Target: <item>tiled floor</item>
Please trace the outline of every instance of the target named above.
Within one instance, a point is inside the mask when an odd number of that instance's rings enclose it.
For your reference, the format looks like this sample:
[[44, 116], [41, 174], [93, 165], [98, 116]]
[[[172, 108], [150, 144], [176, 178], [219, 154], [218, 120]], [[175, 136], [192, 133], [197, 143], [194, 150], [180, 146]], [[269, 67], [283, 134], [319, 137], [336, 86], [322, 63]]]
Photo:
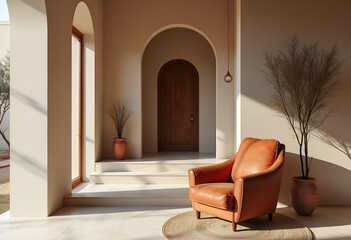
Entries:
[[[33, 239], [37, 240], [64, 239], [74, 240], [75, 239], [93, 240], [100, 239], [106, 240], [113, 239], [120, 240], [124, 239], [133, 240], [149, 240], [164, 239], [161, 232], [162, 226], [167, 219], [182, 212], [192, 210], [189, 208], [170, 208], [148, 207], [65, 207], [57, 211], [53, 216], [46, 218], [9, 218], [9, 212], [0, 215], [0, 239], [12, 240], [13, 239]], [[289, 208], [280, 208], [276, 211], [291, 217], [295, 219], [303, 225], [308, 226], [313, 232], [317, 239], [323, 239], [344, 240], [351, 239], [351, 207], [319, 207], [312, 217], [303, 217], [296, 215], [293, 209]]]

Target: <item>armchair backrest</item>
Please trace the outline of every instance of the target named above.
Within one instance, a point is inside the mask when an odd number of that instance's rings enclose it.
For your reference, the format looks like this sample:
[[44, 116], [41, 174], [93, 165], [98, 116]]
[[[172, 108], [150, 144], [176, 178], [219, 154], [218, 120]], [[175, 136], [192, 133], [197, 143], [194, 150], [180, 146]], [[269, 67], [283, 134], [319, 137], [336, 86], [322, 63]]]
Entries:
[[239, 178], [252, 174], [264, 171], [273, 165], [278, 155], [279, 145], [280, 145], [279, 141], [271, 139], [263, 139], [249, 138], [245, 138], [241, 144], [235, 158], [231, 174], [232, 182]]

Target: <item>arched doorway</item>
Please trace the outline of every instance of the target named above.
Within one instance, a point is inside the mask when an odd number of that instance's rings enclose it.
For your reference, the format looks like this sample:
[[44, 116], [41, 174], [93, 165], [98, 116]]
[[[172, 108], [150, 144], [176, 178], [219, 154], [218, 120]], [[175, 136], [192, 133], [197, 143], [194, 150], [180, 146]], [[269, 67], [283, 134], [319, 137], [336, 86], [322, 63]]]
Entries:
[[194, 30], [182, 27], [175, 27], [163, 31], [154, 36], [147, 45], [144, 52], [142, 62], [142, 145], [143, 153], [153, 153], [164, 150], [158, 148], [158, 139], [159, 135], [158, 130], [158, 76], [162, 66], [174, 59], [182, 59], [192, 64], [198, 73], [198, 116], [196, 120], [198, 121], [198, 151], [201, 153], [216, 153], [216, 59], [213, 49], [207, 39]]
[[158, 75], [158, 151], [198, 151], [199, 147], [198, 135], [199, 123], [198, 113], [199, 111], [199, 76], [197, 70], [190, 62], [179, 59], [168, 61], [161, 69]]

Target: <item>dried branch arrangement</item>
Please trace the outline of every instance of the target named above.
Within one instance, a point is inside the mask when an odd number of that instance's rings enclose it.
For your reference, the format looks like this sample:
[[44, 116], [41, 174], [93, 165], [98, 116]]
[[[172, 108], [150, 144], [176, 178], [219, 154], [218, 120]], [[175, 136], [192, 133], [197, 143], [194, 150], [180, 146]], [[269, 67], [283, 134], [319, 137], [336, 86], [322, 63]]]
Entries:
[[111, 118], [112, 119], [116, 129], [118, 138], [122, 138], [122, 134], [125, 124], [132, 114], [132, 112], [128, 107], [126, 103], [120, 103], [120, 101], [117, 105], [113, 103], [108, 112], [108, 113]]
[[268, 70], [265, 74], [266, 79], [272, 84], [274, 91], [272, 95], [272, 101], [275, 109], [286, 117], [289, 124], [293, 131], [299, 146], [299, 150], [302, 178], [308, 179], [311, 165], [313, 158], [309, 157], [308, 146], [311, 132], [320, 126], [325, 120], [331, 112], [327, 107], [327, 101], [339, 84], [335, 77], [339, 72], [341, 64], [337, 59], [338, 52], [336, 46], [327, 51], [321, 48], [318, 43], [300, 46], [297, 37], [293, 37], [287, 46], [286, 51], [280, 51], [275, 54], [265, 52], [264, 57]]

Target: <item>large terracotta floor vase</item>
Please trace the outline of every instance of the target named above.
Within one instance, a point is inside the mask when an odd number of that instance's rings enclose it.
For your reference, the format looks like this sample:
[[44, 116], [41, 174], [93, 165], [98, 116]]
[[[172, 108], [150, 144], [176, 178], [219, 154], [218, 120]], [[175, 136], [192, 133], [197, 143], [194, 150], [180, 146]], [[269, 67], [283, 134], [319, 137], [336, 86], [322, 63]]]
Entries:
[[290, 188], [290, 198], [293, 207], [298, 214], [304, 216], [309, 216], [313, 213], [317, 206], [318, 200], [318, 191], [317, 187], [315, 183], [317, 179], [313, 178], [304, 179], [301, 177], [294, 177], [293, 176], [292, 181]]

